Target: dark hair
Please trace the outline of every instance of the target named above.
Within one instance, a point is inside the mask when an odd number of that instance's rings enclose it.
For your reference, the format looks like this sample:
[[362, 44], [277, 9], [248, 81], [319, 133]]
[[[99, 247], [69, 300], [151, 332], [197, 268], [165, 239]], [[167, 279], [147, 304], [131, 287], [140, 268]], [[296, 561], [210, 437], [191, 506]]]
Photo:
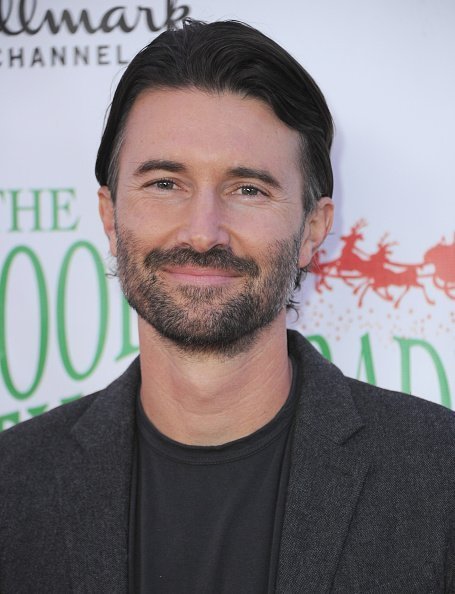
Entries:
[[186, 20], [181, 29], [165, 31], [137, 54], [125, 71], [115, 92], [97, 156], [95, 171], [98, 183], [109, 186], [114, 199], [118, 180], [118, 161], [128, 114], [140, 93], [148, 89], [194, 87], [206, 91], [239, 93], [243, 96], [258, 98], [270, 106], [278, 118], [301, 135], [301, 157], [305, 186], [304, 209], [311, 212], [320, 196], [332, 196], [333, 178], [329, 154], [333, 136], [333, 122], [323, 95], [313, 79], [295, 59], [275, 42], [254, 28], [237, 21], [227, 21], [208, 23]]

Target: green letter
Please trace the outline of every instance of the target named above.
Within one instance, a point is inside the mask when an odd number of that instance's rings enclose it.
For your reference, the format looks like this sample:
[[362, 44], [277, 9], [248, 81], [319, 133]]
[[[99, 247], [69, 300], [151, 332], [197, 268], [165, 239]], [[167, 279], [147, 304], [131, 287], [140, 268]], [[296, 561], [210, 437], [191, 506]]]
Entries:
[[45, 412], [47, 410], [48, 404], [44, 404], [31, 408], [27, 409], [27, 411], [30, 415], [32, 417], [38, 416]]
[[6, 429], [19, 423], [20, 422], [19, 411], [15, 411], [17, 412], [10, 413], [2, 416], [0, 416], [0, 432]]
[[[71, 246], [64, 258], [58, 282], [57, 299], [57, 333], [60, 353], [64, 367], [70, 377], [76, 380], [82, 380], [89, 376], [95, 369], [100, 359], [105, 345], [108, 317], [108, 296], [103, 263], [98, 253], [93, 245], [86, 241], [79, 241]], [[66, 323], [66, 311], [65, 307], [66, 295], [66, 286], [70, 263], [75, 252], [83, 248], [89, 252], [95, 265], [98, 280], [99, 296], [99, 317], [98, 340], [95, 354], [93, 360], [88, 369], [84, 371], [77, 371], [74, 366], [70, 358], [67, 340]]]
[[32, 190], [33, 204], [24, 206], [19, 204], [19, 198], [20, 190], [10, 190], [11, 196], [11, 208], [12, 220], [10, 232], [17, 231], [22, 231], [19, 225], [19, 215], [21, 211], [32, 211], [34, 224], [31, 230], [34, 231], [42, 231], [40, 218], [41, 216], [41, 206], [40, 202], [41, 198], [41, 190]]
[[61, 399], [61, 404], [65, 404], [76, 400], [82, 397], [82, 394], [77, 394], [72, 396], [66, 397]]
[[133, 345], [131, 341], [131, 315], [132, 311], [128, 303], [122, 294], [121, 300], [122, 316], [122, 344], [120, 353], [117, 356], [115, 360], [117, 361], [121, 359], [139, 351], [138, 345]]
[[[76, 229], [79, 222], [79, 218], [74, 221], [73, 223], [66, 227], [62, 226], [60, 218], [60, 211], [64, 211], [65, 213], [70, 214], [71, 204], [70, 199], [75, 198], [75, 189], [51, 189], [52, 205], [52, 224], [51, 231], [72, 231]], [[62, 193], [67, 193], [70, 197], [63, 202], [59, 201]]]
[[[48, 300], [44, 275], [42, 268], [38, 259], [31, 249], [25, 246], [17, 246], [9, 254], [4, 264], [0, 279], [0, 365], [6, 386], [12, 396], [18, 399], [25, 399], [33, 393], [41, 380], [44, 369], [47, 354], [48, 342]], [[29, 258], [34, 268], [38, 289], [40, 309], [40, 332], [39, 355], [37, 369], [34, 379], [30, 387], [26, 390], [22, 392], [15, 387], [10, 372], [7, 359], [6, 336], [6, 296], [9, 271], [15, 258], [18, 254], [24, 254]]]
[[368, 332], [361, 337], [361, 349], [357, 371], [357, 379], [360, 379], [361, 374], [362, 362], [364, 363], [366, 376], [366, 381], [372, 385], [376, 385], [376, 379], [374, 367], [373, 362], [372, 351]]
[[426, 341], [418, 339], [409, 339], [393, 337], [399, 344], [401, 352], [402, 372], [402, 391], [411, 394], [411, 365], [410, 354], [411, 348], [417, 346], [423, 348], [430, 356], [434, 364], [439, 382], [441, 395], [441, 404], [451, 409], [451, 399], [448, 381], [443, 365], [435, 349]]
[[315, 344], [315, 345], [320, 351], [323, 356], [332, 363], [332, 358], [330, 348], [328, 342], [320, 335], [312, 335], [306, 337], [308, 341]]

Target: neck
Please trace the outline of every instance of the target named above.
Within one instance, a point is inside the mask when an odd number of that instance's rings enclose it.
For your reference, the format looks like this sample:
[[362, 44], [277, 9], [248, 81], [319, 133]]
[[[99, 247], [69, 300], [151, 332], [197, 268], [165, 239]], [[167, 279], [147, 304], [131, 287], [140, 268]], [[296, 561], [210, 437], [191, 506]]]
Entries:
[[286, 325], [285, 312], [282, 312], [275, 321], [261, 332], [245, 351], [229, 357], [225, 356], [184, 352], [172, 342], [163, 338], [143, 320], [139, 319], [139, 337], [142, 380], [141, 399], [146, 415], [160, 432], [178, 442], [193, 445], [217, 445], [238, 439], [254, 432], [274, 417], [284, 403], [289, 393], [292, 377], [292, 371], [287, 352]]

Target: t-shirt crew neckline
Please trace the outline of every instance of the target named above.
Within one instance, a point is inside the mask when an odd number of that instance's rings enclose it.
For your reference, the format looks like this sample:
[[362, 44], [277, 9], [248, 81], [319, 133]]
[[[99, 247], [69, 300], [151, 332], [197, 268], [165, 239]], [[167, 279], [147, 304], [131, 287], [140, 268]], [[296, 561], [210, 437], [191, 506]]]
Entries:
[[298, 398], [298, 367], [292, 355], [290, 355], [292, 367], [292, 383], [286, 401], [274, 417], [263, 426], [251, 434], [236, 440], [219, 445], [208, 446], [184, 444], [174, 440], [161, 433], [147, 416], [145, 412], [138, 391], [137, 400], [137, 422], [139, 431], [147, 444], [160, 455], [179, 463], [207, 465], [231, 462], [253, 455], [269, 445], [281, 435], [283, 431], [287, 430], [294, 416], [295, 405]]

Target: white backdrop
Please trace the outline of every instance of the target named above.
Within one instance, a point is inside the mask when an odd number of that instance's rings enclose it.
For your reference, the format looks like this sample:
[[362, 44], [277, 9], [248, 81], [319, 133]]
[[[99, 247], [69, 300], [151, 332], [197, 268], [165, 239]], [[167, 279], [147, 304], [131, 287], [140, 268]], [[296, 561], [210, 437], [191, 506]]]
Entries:
[[163, 30], [169, 17], [177, 22], [184, 14], [205, 20], [236, 18], [254, 25], [283, 45], [309, 70], [323, 90], [335, 119], [337, 130], [334, 151], [336, 226], [320, 258], [319, 274], [308, 277], [302, 295], [302, 310], [297, 322], [292, 314], [288, 320], [348, 374], [383, 386], [412, 392], [455, 409], [454, 333], [455, 323], [455, 216], [453, 180], [455, 121], [453, 110], [455, 103], [455, 5], [452, 0], [343, 0], [283, 0], [278, 3], [231, 0], [148, 0], [141, 4], [127, 0], [121, 10], [110, 0], [91, 2], [75, 0], [0, 0], [0, 430], [63, 402], [106, 385], [124, 369], [138, 351], [134, 318], [124, 306], [116, 282], [102, 275], [109, 254], [97, 215], [96, 183], [93, 168], [106, 109], [125, 63], [157, 34], [149, 29]]

